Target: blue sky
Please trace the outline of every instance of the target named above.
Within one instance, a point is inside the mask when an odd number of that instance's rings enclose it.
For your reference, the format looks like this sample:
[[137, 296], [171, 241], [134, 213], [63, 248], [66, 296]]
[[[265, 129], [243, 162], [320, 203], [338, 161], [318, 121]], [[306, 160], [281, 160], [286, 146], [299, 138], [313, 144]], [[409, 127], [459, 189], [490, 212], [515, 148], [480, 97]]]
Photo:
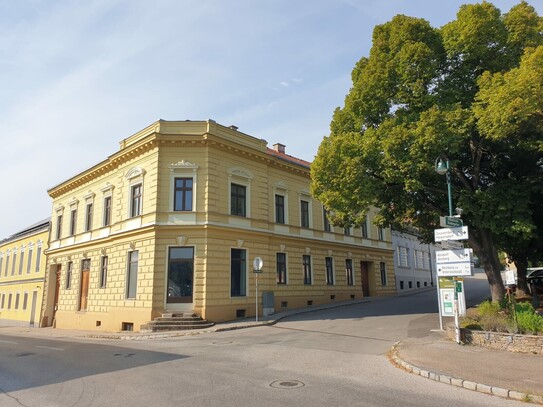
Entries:
[[[193, 0], [57, 0], [0, 1], [0, 139], [1, 143], [0, 176], [3, 191], [0, 203], [0, 239], [51, 215], [51, 202], [46, 190], [104, 159], [118, 149], [118, 142], [157, 120], [205, 120], [211, 118], [224, 125], [237, 125], [242, 132], [267, 140], [269, 145], [279, 142], [287, 145], [287, 153], [311, 162], [322, 139], [327, 134], [333, 109], [341, 105], [351, 85], [350, 74], [356, 61], [370, 52], [372, 29], [399, 13], [424, 18], [437, 28], [454, 19], [460, 5], [473, 1], [441, 0]], [[493, 1], [504, 13], [518, 1]], [[531, 0], [530, 4], [543, 16], [543, 0]]]

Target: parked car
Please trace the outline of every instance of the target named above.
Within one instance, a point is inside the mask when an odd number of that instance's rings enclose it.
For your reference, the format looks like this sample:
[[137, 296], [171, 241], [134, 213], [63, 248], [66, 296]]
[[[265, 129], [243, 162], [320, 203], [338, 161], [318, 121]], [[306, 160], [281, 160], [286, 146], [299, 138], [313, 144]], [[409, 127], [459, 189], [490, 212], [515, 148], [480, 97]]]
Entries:
[[536, 294], [540, 295], [543, 294], [543, 268], [530, 268], [527, 272], [526, 280], [529, 288], [532, 293], [532, 295]]

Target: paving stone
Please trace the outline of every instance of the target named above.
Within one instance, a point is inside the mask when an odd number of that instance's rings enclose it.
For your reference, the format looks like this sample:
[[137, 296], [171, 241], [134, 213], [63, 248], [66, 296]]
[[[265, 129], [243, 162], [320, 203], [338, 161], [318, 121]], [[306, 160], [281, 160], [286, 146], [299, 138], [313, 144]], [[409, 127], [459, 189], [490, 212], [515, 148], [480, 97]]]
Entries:
[[476, 387], [476, 390], [480, 392], [488, 394], [492, 394], [492, 387], [487, 385], [478, 383]]
[[503, 388], [497, 387], [492, 387], [492, 394], [496, 395], [497, 396], [506, 398], [509, 397], [509, 390]]
[[465, 380], [463, 383], [463, 387], [467, 389], [474, 390], [478, 389], [477, 388], [477, 383], [470, 381]]

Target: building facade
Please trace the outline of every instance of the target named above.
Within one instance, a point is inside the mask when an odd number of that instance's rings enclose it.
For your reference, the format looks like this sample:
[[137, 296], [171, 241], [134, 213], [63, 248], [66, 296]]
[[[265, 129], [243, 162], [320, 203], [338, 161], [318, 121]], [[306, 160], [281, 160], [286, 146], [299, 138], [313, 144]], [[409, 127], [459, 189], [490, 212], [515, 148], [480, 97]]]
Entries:
[[225, 127], [211, 120], [171, 122], [161, 120], [121, 142], [119, 151], [87, 170], [50, 189], [49, 194], [53, 200], [51, 238], [48, 259], [47, 296], [43, 309], [46, 324], [64, 328], [97, 329], [107, 331], [138, 330], [141, 325], [164, 313], [194, 312], [211, 321], [217, 322], [255, 315], [255, 275], [251, 266], [255, 257], [263, 258], [263, 272], [258, 275], [259, 290], [271, 299], [274, 311], [368, 296], [395, 294], [395, 283], [390, 229], [377, 229], [371, 221], [376, 212], [370, 212], [366, 226], [355, 229], [335, 228], [327, 222], [323, 206], [311, 196], [309, 163], [287, 155], [282, 144], [269, 149], [266, 141], [241, 133], [235, 126]]
[[433, 244], [422, 243], [415, 234], [408, 233], [392, 230], [392, 242], [394, 250], [394, 266], [396, 282], [396, 288], [399, 293], [424, 288], [430, 286], [434, 286], [436, 275], [435, 252], [441, 248], [437, 245]]
[[41, 318], [42, 304], [46, 265], [45, 253], [48, 243], [50, 221], [46, 219], [27, 228], [0, 242], [0, 324], [4, 324], [24, 326], [39, 326]]

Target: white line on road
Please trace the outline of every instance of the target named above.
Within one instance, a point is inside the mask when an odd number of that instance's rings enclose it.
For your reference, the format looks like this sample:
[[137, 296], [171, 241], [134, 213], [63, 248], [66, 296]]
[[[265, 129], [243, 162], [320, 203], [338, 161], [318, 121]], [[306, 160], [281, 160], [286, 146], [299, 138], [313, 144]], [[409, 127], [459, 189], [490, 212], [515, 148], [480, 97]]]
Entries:
[[9, 341], [5, 340], [0, 340], [0, 343], [14, 344], [18, 344], [18, 342]]
[[53, 350], [63, 351], [66, 349], [60, 348], [51, 347], [43, 346], [36, 346], [36, 348], [48, 349]]

